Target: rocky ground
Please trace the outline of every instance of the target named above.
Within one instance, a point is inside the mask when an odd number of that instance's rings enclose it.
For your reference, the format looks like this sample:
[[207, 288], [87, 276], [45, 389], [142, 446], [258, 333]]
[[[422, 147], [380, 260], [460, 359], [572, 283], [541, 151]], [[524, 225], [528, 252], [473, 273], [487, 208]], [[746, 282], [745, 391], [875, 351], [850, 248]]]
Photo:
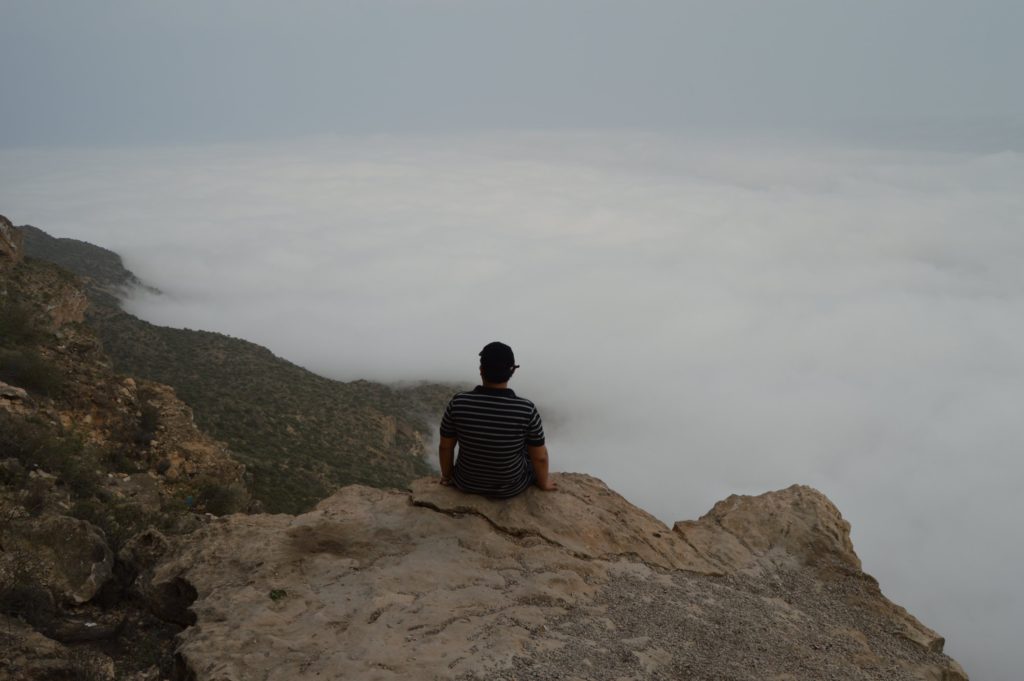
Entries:
[[144, 587], [151, 591], [182, 583], [194, 587], [196, 624], [181, 633], [179, 653], [189, 677], [201, 681], [268, 679], [573, 679], [593, 681], [639, 679], [903, 679], [966, 680], [958, 664], [941, 653], [944, 640], [884, 597], [875, 581], [861, 571], [844, 520], [827, 498], [807, 487], [795, 487], [757, 497], [730, 497], [701, 519], [668, 528], [587, 475], [562, 474], [557, 493], [529, 492], [511, 501], [493, 502], [421, 480], [408, 493], [350, 486], [302, 516], [233, 516], [214, 520], [182, 545], [171, 545]]

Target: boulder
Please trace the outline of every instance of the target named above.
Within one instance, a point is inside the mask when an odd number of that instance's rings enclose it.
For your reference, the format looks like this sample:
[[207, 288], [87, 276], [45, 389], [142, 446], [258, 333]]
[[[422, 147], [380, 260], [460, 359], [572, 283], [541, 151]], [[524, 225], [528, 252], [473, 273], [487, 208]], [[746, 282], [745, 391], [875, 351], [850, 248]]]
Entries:
[[841, 565], [853, 570], [860, 570], [862, 564], [853, 549], [849, 524], [826, 496], [810, 487], [794, 485], [786, 489], [755, 496], [733, 495], [719, 502], [699, 520], [676, 522], [672, 531], [695, 551], [726, 573], [745, 570], [773, 560], [790, 561], [808, 565]]
[[0, 679], [23, 680], [78, 679], [93, 679], [100, 681], [116, 678], [113, 661], [101, 653], [65, 646], [35, 631], [23, 621], [0, 614]]
[[27, 392], [23, 389], [18, 387], [12, 386], [3, 382], [0, 382], [0, 399], [15, 400], [27, 400], [29, 396]]
[[188, 626], [195, 623], [195, 615], [189, 610], [197, 595], [194, 588], [184, 580], [178, 579], [165, 580], [153, 582], [153, 569], [173, 549], [167, 537], [154, 528], [150, 528], [127, 541], [118, 554], [118, 560], [131, 581], [129, 591], [136, 599], [145, 604], [148, 610], [162, 620], [181, 626]]
[[84, 603], [91, 600], [111, 577], [114, 560], [102, 531], [85, 521], [65, 516], [46, 516], [37, 518], [16, 519], [0, 530], [0, 574], [6, 584], [25, 584], [36, 585], [49, 591], [57, 602], [68, 605]]

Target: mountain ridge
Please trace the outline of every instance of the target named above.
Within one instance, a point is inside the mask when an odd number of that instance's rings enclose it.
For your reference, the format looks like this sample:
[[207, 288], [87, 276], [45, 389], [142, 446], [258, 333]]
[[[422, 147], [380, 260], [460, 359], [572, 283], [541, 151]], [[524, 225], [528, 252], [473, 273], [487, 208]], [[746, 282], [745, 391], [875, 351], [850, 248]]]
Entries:
[[92, 304], [86, 314], [119, 371], [172, 386], [183, 400], [193, 407], [198, 426], [227, 443], [253, 476], [253, 493], [267, 511], [292, 513], [307, 510], [338, 487], [352, 483], [398, 487], [432, 470], [424, 458], [435, 424], [421, 414], [439, 415], [456, 386], [424, 383], [398, 388], [365, 381], [342, 382], [322, 377], [273, 354], [270, 350], [251, 342], [215, 332], [165, 327], [147, 322], [125, 311], [119, 302], [133, 288], [145, 286], [112, 251], [80, 240], [56, 238], [35, 227], [24, 228], [26, 255], [63, 265], [85, 279], [85, 290]]

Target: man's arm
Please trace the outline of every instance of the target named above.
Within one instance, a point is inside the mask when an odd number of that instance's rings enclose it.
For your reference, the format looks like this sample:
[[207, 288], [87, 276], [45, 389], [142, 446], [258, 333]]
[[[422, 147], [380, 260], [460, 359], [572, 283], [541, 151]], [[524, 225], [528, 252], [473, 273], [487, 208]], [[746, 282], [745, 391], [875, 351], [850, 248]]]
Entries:
[[537, 486], [544, 491], [552, 491], [557, 490], [557, 484], [549, 479], [548, 466], [548, 453], [546, 445], [532, 446], [528, 444], [527, 449], [536, 478]]
[[454, 461], [455, 448], [457, 441], [457, 437], [449, 437], [441, 436], [439, 446], [439, 463], [441, 471], [441, 478], [440, 482], [443, 484], [450, 484], [452, 480]]

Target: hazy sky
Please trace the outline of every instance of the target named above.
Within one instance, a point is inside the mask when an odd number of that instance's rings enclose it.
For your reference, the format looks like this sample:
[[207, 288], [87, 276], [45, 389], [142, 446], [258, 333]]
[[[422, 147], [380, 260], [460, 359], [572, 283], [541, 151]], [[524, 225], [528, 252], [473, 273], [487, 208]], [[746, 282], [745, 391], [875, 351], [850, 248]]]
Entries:
[[1024, 3], [1016, 1], [906, 0], [879, 1], [819, 0], [612, 1], [606, 0], [294, 0], [287, 2], [252, 0], [141, 2], [134, 0], [0, 0], [0, 88], [4, 101], [0, 146], [223, 141], [326, 133], [422, 131], [510, 128], [676, 128], [692, 126], [819, 128], [852, 128], [925, 119], [943, 129], [969, 119], [976, 128], [1010, 123], [1024, 111], [1020, 72], [1024, 59]]
[[949, 638], [948, 649], [977, 680], [1016, 681], [1024, 665], [1018, 640], [1024, 602], [1019, 586], [1024, 384], [1024, 39], [1024, 3], [947, 0], [498, 1], [430, 0], [176, 2], [0, 0], [0, 211], [16, 222], [111, 247], [165, 295], [135, 297], [131, 308], [151, 321], [220, 331], [247, 338], [315, 370], [340, 378], [475, 380], [475, 354], [489, 340], [509, 341], [523, 367], [514, 386], [539, 403], [548, 426], [555, 469], [588, 471], [666, 521], [699, 516], [721, 497], [808, 482], [827, 492], [853, 524], [856, 549], [885, 592]]

